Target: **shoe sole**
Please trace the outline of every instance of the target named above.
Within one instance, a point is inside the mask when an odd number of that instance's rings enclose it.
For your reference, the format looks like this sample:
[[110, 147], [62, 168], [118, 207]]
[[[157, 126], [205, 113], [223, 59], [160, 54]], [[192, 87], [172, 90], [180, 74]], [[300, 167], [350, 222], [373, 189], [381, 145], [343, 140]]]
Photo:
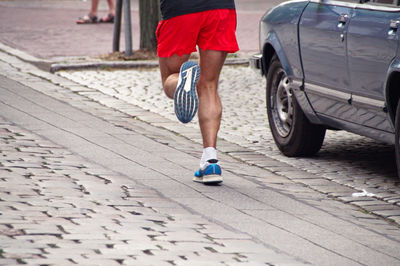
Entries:
[[[198, 101], [196, 89], [196, 85], [200, 75], [200, 68], [195, 62], [189, 61], [182, 64], [179, 75], [180, 81], [181, 81], [175, 92], [174, 97], [174, 105], [175, 113], [179, 121], [183, 123], [187, 123], [191, 121], [197, 113], [198, 105]], [[190, 90], [184, 90], [189, 86], [190, 84]], [[190, 82], [192, 83], [186, 85], [186, 82]], [[190, 74], [192, 75], [189, 77], [186, 75]], [[186, 76], [183, 76], [185, 72]]]
[[205, 175], [201, 177], [194, 177], [193, 180], [195, 182], [206, 184], [218, 184], [223, 182], [223, 179], [221, 175]]

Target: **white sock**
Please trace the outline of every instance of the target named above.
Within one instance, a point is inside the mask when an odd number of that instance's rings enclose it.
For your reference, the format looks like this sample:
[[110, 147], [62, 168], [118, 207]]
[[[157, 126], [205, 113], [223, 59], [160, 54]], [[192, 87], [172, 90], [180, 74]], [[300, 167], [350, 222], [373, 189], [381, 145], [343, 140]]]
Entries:
[[203, 152], [200, 164], [200, 167], [203, 167], [206, 163], [207, 161], [212, 159], [217, 160], [217, 152], [215, 148], [213, 147], [207, 147], [203, 149]]

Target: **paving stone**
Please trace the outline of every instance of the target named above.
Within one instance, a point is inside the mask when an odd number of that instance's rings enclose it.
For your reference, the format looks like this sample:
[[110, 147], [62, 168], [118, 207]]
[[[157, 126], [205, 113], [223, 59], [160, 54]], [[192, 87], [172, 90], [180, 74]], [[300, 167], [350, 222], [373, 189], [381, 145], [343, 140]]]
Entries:
[[395, 223], [400, 224], [400, 216], [390, 216], [389, 218], [393, 220]]
[[378, 215], [385, 217], [389, 217], [389, 218], [393, 216], [400, 216], [400, 210], [396, 209], [397, 210], [384, 210], [374, 211], [374, 213], [376, 213]]
[[377, 205], [369, 205], [362, 207], [368, 211], [370, 211], [376, 213], [378, 211], [389, 211], [394, 212], [398, 211], [400, 214], [400, 211], [397, 206], [390, 204], [381, 204]]
[[17, 259], [10, 259], [0, 258], [0, 264], [5, 265], [14, 265], [18, 264]]

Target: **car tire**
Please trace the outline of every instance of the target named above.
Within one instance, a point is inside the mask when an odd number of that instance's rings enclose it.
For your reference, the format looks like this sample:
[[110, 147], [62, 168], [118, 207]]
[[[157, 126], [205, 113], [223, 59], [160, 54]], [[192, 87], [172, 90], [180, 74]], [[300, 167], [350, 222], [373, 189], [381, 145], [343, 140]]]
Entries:
[[287, 76], [278, 58], [275, 55], [269, 66], [267, 77], [266, 98], [267, 112], [270, 128], [275, 142], [280, 151], [285, 155], [289, 157], [306, 156], [311, 156], [318, 152], [322, 146], [326, 131], [326, 128], [320, 125], [316, 125], [309, 122], [296, 100], [292, 90]]
[[398, 177], [400, 177], [400, 101], [399, 99], [397, 106], [395, 118], [395, 155], [397, 170]]

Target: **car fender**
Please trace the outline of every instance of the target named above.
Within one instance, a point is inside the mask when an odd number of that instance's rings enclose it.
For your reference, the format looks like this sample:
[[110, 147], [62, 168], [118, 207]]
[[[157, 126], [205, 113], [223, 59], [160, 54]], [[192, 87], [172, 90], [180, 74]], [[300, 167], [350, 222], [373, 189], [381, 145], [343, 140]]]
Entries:
[[309, 1], [303, 0], [293, 0], [291, 1], [284, 2], [269, 10], [260, 20], [260, 49], [264, 59], [263, 70], [263, 74], [267, 74], [269, 64], [273, 54], [276, 53], [281, 62], [284, 69], [289, 77], [303, 78], [303, 74], [299, 46], [299, 22], [304, 10], [309, 3]]
[[264, 42], [263, 53], [263, 67], [266, 74], [268, 71], [269, 65], [272, 58], [274, 54], [276, 54], [282, 65], [286, 73], [289, 77], [293, 76], [293, 72], [286, 55], [280, 43], [276, 33], [272, 31], [273, 32], [269, 32]]

